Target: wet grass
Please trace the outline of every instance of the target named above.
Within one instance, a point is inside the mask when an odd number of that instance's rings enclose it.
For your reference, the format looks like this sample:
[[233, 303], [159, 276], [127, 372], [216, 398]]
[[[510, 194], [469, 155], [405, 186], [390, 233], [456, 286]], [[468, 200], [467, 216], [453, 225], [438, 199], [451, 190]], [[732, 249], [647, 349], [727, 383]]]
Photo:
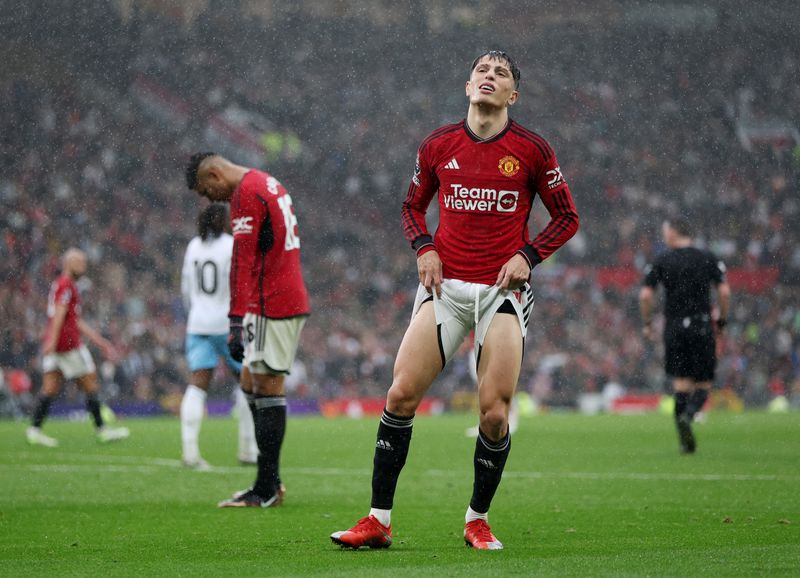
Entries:
[[395, 543], [388, 551], [343, 551], [331, 544], [327, 535], [351, 524], [369, 508], [372, 452], [377, 419], [290, 418], [281, 473], [290, 493], [283, 508], [266, 510], [218, 510], [215, 503], [251, 483], [255, 469], [236, 464], [236, 423], [227, 419], [205, 420], [201, 440], [204, 456], [217, 468], [207, 473], [188, 471], [179, 466], [179, 425], [176, 419], [126, 420], [132, 439], [113, 445], [97, 445], [88, 424], [51, 420], [44, 430], [62, 442], [57, 450], [26, 446], [23, 423], [0, 422], [0, 574], [6, 576], [256, 576], [458, 576], [553, 575], [557, 576], [800, 575], [800, 415], [750, 412], [741, 415], [716, 413], [696, 429], [700, 450], [693, 456], [679, 456], [671, 419], [661, 415], [588, 417], [556, 414], [524, 418], [515, 437], [504, 480], [491, 508], [491, 525], [507, 548], [501, 552], [475, 552], [462, 545], [463, 516], [471, 491], [471, 459], [474, 442], [462, 433], [475, 419], [461, 415], [417, 419], [408, 463], [400, 480], [393, 517]]

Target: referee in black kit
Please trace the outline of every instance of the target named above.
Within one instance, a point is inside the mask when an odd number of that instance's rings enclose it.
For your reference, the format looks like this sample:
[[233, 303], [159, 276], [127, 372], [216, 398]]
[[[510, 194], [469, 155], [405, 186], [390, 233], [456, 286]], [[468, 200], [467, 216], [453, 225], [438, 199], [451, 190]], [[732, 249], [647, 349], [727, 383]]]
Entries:
[[[665, 325], [664, 332], [666, 373], [672, 379], [675, 403], [675, 418], [682, 453], [694, 453], [696, 446], [691, 424], [696, 413], [701, 410], [709, 394], [714, 377], [716, 362], [714, 321], [720, 331], [725, 327], [729, 310], [730, 288], [725, 279], [725, 265], [710, 252], [692, 246], [693, 231], [687, 219], [680, 217], [666, 220], [662, 226], [662, 234], [668, 250], [658, 256], [646, 271], [639, 299], [644, 338], [653, 339], [652, 322], [655, 291], [659, 283], [665, 288]], [[711, 318], [711, 285], [716, 286], [719, 311], [717, 320]]]

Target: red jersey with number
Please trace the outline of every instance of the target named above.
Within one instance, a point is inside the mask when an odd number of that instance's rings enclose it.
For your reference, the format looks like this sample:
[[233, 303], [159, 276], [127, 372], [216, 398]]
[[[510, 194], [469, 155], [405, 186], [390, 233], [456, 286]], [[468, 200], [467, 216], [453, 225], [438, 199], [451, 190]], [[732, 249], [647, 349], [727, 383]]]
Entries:
[[[444, 277], [485, 284], [494, 284], [503, 265], [516, 253], [522, 254], [532, 268], [554, 252], [576, 233], [579, 225], [579, 218], [555, 154], [545, 139], [510, 120], [500, 133], [483, 141], [469, 129], [466, 120], [437, 129], [423, 142], [418, 151], [414, 175], [402, 208], [402, 222], [405, 235], [419, 255], [435, 248], [441, 258]], [[552, 218], [547, 226], [531, 240], [527, 225], [534, 198], [538, 194]], [[425, 216], [432, 197], [438, 193], [439, 225], [433, 238], [428, 231]]]
[[65, 306], [67, 311], [56, 345], [55, 351], [60, 353], [75, 349], [81, 345], [80, 331], [78, 325], [78, 321], [80, 314], [80, 297], [76, 286], [72, 278], [68, 275], [62, 273], [51, 285], [49, 294], [47, 311], [48, 321], [45, 336], [45, 342], [49, 339], [53, 328], [53, 321], [58, 305]]
[[230, 279], [231, 302], [229, 317], [243, 317], [245, 313], [253, 313], [270, 318], [286, 318], [309, 314], [309, 301], [301, 270], [300, 243], [297, 221], [290, 196], [282, 185], [273, 177], [265, 172], [249, 170], [231, 196], [231, 214], [232, 232], [234, 240]]

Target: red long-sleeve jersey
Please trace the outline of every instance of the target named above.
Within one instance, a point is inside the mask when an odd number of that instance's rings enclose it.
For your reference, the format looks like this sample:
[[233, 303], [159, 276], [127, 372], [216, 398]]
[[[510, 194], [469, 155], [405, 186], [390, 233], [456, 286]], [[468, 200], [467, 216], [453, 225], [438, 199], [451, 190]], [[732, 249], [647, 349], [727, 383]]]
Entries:
[[299, 232], [291, 198], [284, 187], [272, 175], [252, 169], [244, 177], [231, 198], [231, 219], [234, 242], [230, 278], [230, 317], [243, 317], [245, 313], [253, 313], [270, 318], [285, 318], [308, 314], [310, 310], [307, 291], [303, 278], [301, 268]]
[[[482, 140], [473, 133], [465, 121], [440, 127], [424, 140], [418, 151], [414, 175], [402, 208], [402, 224], [405, 235], [419, 255], [436, 248], [443, 263], [443, 277], [493, 285], [501, 268], [515, 253], [521, 253], [532, 267], [548, 257], [574, 235], [579, 226], [579, 218], [568, 186], [563, 176], [555, 154], [545, 139], [510, 119], [504, 130], [490, 139]], [[531, 241], [527, 224], [536, 193], [552, 216], [548, 225]], [[428, 231], [425, 218], [429, 203], [438, 192], [439, 222], [434, 239]]]

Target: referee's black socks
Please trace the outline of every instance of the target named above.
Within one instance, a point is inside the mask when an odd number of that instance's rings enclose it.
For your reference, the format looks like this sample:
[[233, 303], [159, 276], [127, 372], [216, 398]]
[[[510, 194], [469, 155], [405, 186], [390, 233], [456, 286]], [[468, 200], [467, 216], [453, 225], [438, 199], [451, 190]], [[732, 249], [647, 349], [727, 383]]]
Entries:
[[674, 395], [675, 406], [674, 411], [675, 419], [678, 420], [682, 418], [688, 417], [690, 398], [690, 392], [675, 392]]
[[400, 473], [406, 461], [411, 439], [414, 416], [406, 417], [396, 415], [384, 409], [378, 428], [373, 465], [372, 492], [371, 508], [391, 510], [397, 483]]
[[490, 440], [479, 430], [474, 455], [474, 478], [473, 493], [470, 502], [470, 508], [477, 513], [484, 513], [488, 512], [492, 500], [501, 480], [503, 471], [510, 451], [510, 436], [508, 432], [501, 440], [494, 442]]
[[705, 403], [709, 396], [709, 389], [697, 388], [691, 394], [689, 402], [689, 415], [693, 418], [697, 413], [701, 411]]

